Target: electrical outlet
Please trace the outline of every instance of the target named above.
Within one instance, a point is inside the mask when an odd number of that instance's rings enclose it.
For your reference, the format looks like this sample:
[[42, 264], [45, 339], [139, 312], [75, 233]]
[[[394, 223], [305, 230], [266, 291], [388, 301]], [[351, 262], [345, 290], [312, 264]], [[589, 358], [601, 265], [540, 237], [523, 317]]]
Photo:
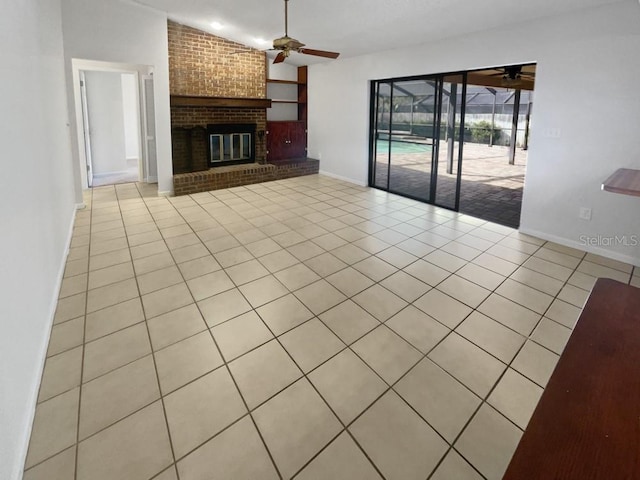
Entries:
[[589, 208], [585, 207], [581, 207], [579, 213], [579, 218], [583, 219], [584, 220], [591, 220], [592, 214], [592, 210]]

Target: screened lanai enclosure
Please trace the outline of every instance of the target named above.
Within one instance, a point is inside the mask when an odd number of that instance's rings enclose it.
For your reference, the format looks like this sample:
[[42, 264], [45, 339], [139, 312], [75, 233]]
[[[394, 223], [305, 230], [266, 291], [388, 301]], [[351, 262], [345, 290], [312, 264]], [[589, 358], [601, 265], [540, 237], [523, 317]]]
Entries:
[[372, 85], [370, 186], [417, 199], [511, 227], [519, 226], [533, 98], [533, 84], [535, 65], [496, 67], [479, 71], [374, 81]]

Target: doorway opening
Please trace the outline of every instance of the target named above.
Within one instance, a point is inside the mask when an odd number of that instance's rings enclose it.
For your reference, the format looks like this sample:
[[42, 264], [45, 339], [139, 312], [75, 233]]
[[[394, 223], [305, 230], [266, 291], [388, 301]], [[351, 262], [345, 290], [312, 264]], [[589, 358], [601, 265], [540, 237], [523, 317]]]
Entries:
[[420, 200], [514, 228], [519, 226], [526, 165], [535, 73], [535, 64], [528, 64], [454, 73], [372, 81], [371, 116], [370, 174], [369, 182], [371, 186]]
[[74, 91], [79, 158], [83, 188], [133, 182], [157, 182], [157, 173], [155, 139], [155, 117], [152, 67], [73, 59], [72, 63], [74, 80]]

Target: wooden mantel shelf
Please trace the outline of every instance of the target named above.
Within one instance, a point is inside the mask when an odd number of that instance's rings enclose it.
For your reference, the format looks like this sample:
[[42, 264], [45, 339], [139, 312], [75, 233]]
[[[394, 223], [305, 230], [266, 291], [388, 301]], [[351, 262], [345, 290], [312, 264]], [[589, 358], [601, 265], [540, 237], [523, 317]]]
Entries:
[[170, 95], [170, 106], [177, 106], [206, 107], [237, 108], [271, 108], [271, 99], [261, 98], [224, 97], [195, 96], [175, 95]]
[[640, 170], [628, 169], [623, 168], [618, 170], [607, 179], [602, 185], [602, 189], [606, 191], [616, 193], [636, 196], [640, 196]]

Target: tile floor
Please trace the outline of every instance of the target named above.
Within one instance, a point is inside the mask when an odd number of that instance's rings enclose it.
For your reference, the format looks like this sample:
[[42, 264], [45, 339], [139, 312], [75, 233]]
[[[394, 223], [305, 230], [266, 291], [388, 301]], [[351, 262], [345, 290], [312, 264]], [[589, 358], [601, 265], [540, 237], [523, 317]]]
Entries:
[[26, 465], [25, 480], [196, 479], [500, 479], [598, 275], [639, 285], [640, 274], [633, 267], [523, 235], [514, 230], [389, 194], [316, 175], [176, 198], [159, 198], [152, 186], [129, 184], [96, 188], [87, 194], [88, 209], [79, 210], [53, 327]]

